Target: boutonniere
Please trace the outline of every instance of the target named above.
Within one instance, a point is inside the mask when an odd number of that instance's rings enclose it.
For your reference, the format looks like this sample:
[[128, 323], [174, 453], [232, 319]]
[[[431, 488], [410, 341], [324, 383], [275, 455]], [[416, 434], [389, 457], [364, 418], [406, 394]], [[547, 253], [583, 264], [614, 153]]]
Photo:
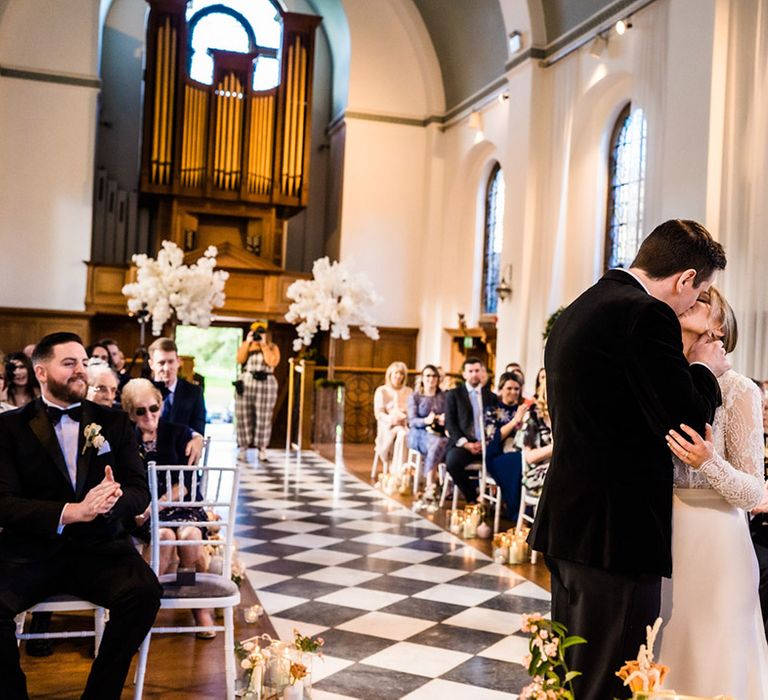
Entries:
[[106, 438], [100, 434], [102, 426], [94, 423], [89, 423], [84, 429], [85, 443], [82, 452], [83, 455], [89, 447], [94, 447], [99, 451], [106, 442]]

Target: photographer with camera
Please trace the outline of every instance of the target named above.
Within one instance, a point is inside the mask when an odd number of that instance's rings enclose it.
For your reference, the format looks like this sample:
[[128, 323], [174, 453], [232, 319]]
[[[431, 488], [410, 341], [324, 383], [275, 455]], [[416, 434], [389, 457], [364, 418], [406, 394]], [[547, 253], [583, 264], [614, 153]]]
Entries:
[[257, 321], [252, 323], [249, 331], [237, 352], [237, 361], [241, 366], [241, 373], [236, 383], [235, 409], [238, 458], [243, 461], [247, 461], [247, 451], [250, 446], [258, 448], [259, 461], [266, 461], [267, 457], [266, 452], [271, 436], [273, 412], [277, 397], [277, 381], [272, 373], [280, 360], [279, 347], [270, 341], [266, 321]]

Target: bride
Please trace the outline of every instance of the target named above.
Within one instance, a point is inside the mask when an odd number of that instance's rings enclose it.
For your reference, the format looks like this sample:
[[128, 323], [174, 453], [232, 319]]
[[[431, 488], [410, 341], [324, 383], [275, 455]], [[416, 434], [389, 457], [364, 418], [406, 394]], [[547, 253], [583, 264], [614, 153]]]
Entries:
[[[745, 514], [763, 499], [763, 445], [761, 400], [757, 387], [747, 378], [730, 369], [718, 379], [724, 400], [714, 416], [713, 427], [707, 426], [704, 438], [687, 426], [669, 433], [667, 441], [674, 455], [673, 536], [672, 541], [673, 579], [663, 579], [661, 614], [666, 623], [661, 634], [660, 661], [670, 667], [665, 686], [687, 694], [709, 696], [725, 694], [740, 700], [768, 700], [768, 652], [758, 598], [758, 569]], [[737, 337], [736, 321], [731, 307], [716, 288], [710, 288], [681, 319], [685, 352], [703, 333], [722, 338], [726, 352], [733, 352]]]

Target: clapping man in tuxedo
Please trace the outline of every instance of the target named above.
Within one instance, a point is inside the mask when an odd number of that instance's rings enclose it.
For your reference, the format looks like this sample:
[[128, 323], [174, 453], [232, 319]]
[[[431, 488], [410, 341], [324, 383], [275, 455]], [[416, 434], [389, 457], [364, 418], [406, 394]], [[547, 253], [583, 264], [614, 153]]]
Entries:
[[162, 591], [154, 573], [134, 548], [125, 526], [149, 504], [148, 486], [132, 428], [126, 414], [85, 401], [87, 356], [79, 337], [71, 333], [54, 333], [40, 340], [31, 359], [43, 396], [21, 409], [0, 415], [0, 626], [0, 674], [3, 699], [20, 700], [28, 698], [26, 680], [20, 665], [13, 617], [52, 594], [68, 593], [109, 609], [111, 615], [82, 697], [86, 700], [119, 700], [133, 655], [153, 623]]
[[487, 371], [482, 361], [475, 357], [469, 357], [464, 360], [462, 367], [463, 384], [446, 393], [445, 427], [449, 440], [446, 455], [446, 468], [468, 503], [476, 503], [478, 495], [477, 479], [471, 479], [466, 467], [482, 460], [482, 442], [484, 426], [484, 411], [487, 406], [496, 406], [497, 396], [485, 386], [487, 379]]

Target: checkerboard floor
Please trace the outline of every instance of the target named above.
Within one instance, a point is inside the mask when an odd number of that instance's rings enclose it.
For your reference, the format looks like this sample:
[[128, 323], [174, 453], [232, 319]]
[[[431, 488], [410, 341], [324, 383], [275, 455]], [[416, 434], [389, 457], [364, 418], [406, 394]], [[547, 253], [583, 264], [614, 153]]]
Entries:
[[477, 700], [514, 698], [529, 679], [520, 659], [527, 653], [527, 636], [520, 633], [521, 613], [550, 611], [549, 593], [395, 501], [312, 452], [286, 463], [283, 452], [274, 450], [265, 465], [241, 464], [240, 498], [236, 536], [247, 575], [280, 638], [291, 639], [294, 629], [325, 638], [324, 659], [313, 667], [313, 699], [320, 700], [359, 698], [366, 700], [404, 698], [411, 700], [466, 698]]

